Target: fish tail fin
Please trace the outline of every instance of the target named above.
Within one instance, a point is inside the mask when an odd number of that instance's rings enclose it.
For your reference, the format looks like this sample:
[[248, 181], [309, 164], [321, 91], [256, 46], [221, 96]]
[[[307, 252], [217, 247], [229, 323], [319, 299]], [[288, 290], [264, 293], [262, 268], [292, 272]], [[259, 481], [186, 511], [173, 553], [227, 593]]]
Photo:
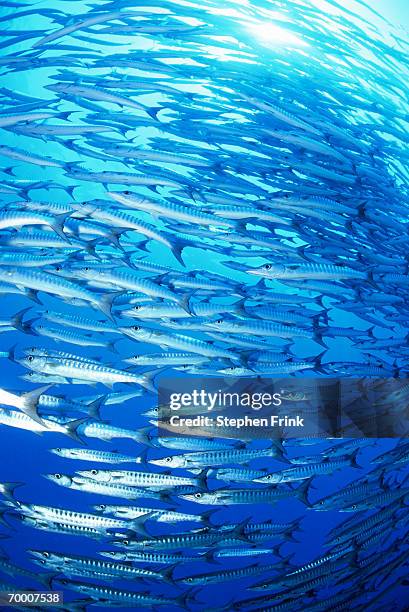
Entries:
[[194, 315], [193, 314], [191, 307], [191, 305], [190, 300], [192, 296], [192, 292], [188, 294], [184, 295], [182, 299], [178, 301], [178, 305], [190, 316]]
[[323, 311], [313, 315], [311, 318], [313, 326], [313, 329], [319, 329], [320, 323], [327, 327], [329, 322], [328, 309], [324, 307]]
[[368, 336], [372, 339], [377, 339], [375, 335], [374, 334], [374, 330], [376, 326], [374, 325], [367, 330]]
[[251, 518], [252, 517], [248, 517], [242, 521], [232, 530], [231, 534], [236, 537], [247, 542], [249, 541], [249, 539], [245, 532], [245, 529], [249, 522]]
[[169, 566], [164, 570], [161, 571], [161, 574], [166, 583], [170, 584], [174, 584], [175, 582], [173, 575], [175, 570], [179, 565], [180, 567], [180, 563], [176, 563]]
[[71, 216], [72, 210], [68, 212], [62, 213], [54, 216], [54, 220], [50, 225], [56, 234], [66, 242], [70, 243], [68, 236], [64, 233], [63, 228], [67, 218]]
[[52, 585], [53, 581], [59, 574], [44, 574], [46, 575], [37, 574], [38, 578], [37, 578], [40, 583], [44, 585], [47, 589], [51, 591], [52, 589]]
[[78, 435], [78, 431], [81, 425], [89, 421], [89, 416], [71, 421], [65, 424], [65, 430], [66, 434], [76, 441], [85, 446], [84, 440]]
[[218, 508], [216, 509], [212, 509], [202, 513], [200, 516], [204, 524], [208, 527], [212, 527], [214, 526], [210, 519], [219, 509]]
[[122, 339], [115, 339], [107, 344], [107, 349], [116, 354], [119, 354], [119, 352], [116, 347], [116, 344]]
[[322, 330], [315, 329], [314, 331], [313, 340], [318, 344], [324, 348], [326, 352], [328, 350], [328, 346], [324, 343], [323, 338], [323, 334]]
[[244, 297], [238, 301], [233, 305], [235, 314], [241, 315], [247, 317], [248, 313], [245, 308], [245, 302], [247, 301], [247, 297]]
[[308, 499], [308, 492], [310, 487], [310, 483], [308, 479], [307, 478], [300, 486], [295, 489], [296, 496], [307, 506], [310, 507], [311, 505]]
[[207, 489], [207, 486], [208, 468], [201, 470], [199, 475], [197, 476], [196, 481], [199, 488], [203, 489]]
[[174, 256], [179, 263], [185, 268], [185, 264], [182, 257], [182, 253], [184, 249], [187, 245], [187, 243], [181, 239], [177, 239], [173, 240], [171, 249]]
[[176, 604], [186, 610], [190, 610], [190, 604], [192, 600], [196, 603], [197, 603], [194, 596], [194, 595], [202, 589], [193, 588], [186, 592], [175, 598], [175, 600]]
[[327, 347], [326, 349], [316, 356], [313, 360], [315, 364], [315, 369], [321, 373], [326, 373], [326, 371], [323, 364], [322, 363], [322, 359], [328, 351]]
[[49, 384], [32, 391], [24, 393], [22, 396], [23, 402], [23, 406], [19, 408], [21, 411], [32, 419], [40, 424], [45, 427], [47, 427], [43, 420], [38, 413], [38, 402], [40, 397], [53, 385]]
[[15, 329], [24, 332], [22, 333], [27, 333], [27, 329], [25, 325], [23, 324], [23, 320], [25, 313], [31, 309], [31, 307], [28, 307], [21, 310], [15, 314], [12, 318], [12, 325]]
[[360, 449], [358, 448], [351, 456], [351, 466], [355, 468], [361, 469], [363, 467], [358, 463], [357, 459]]
[[158, 374], [160, 370], [153, 370], [149, 372], [145, 372], [141, 377], [140, 382], [141, 386], [142, 386], [149, 391], [154, 392], [155, 392], [156, 388], [155, 383], [155, 378]]
[[100, 297], [99, 301], [95, 303], [102, 313], [110, 320], [115, 323], [115, 320], [113, 316], [111, 311], [113, 303], [116, 298], [124, 292], [116, 292], [112, 293], [106, 294]]
[[130, 521], [129, 522], [130, 527], [135, 533], [144, 537], [149, 537], [149, 533], [146, 531], [145, 524], [146, 521], [153, 518], [157, 516], [157, 512], [150, 512], [145, 514]]
[[16, 488], [25, 484], [24, 482], [20, 482], [16, 481], [17, 482], [10, 482], [2, 483], [1, 486], [3, 490], [3, 495], [8, 498], [12, 500], [16, 499], [14, 498], [14, 492]]
[[374, 289], [380, 290], [379, 289], [379, 278], [377, 282], [377, 280], [375, 276], [375, 270], [368, 270], [367, 275], [367, 283]]
[[324, 295], [318, 295], [320, 296], [316, 296], [313, 300], [315, 303], [323, 308], [325, 308], [323, 301], [326, 296]]
[[13, 177], [14, 178], [15, 176], [13, 172], [13, 168], [16, 166], [10, 166], [5, 168], [4, 169], [3, 167], [2, 172], [8, 175]]
[[149, 434], [152, 430], [152, 426], [149, 426], [139, 429], [135, 435], [135, 441], [138, 441], [137, 442], [145, 445], [151, 447], [153, 446], [152, 442], [152, 438]]
[[152, 107], [150, 108], [145, 109], [145, 110], [150, 117], [157, 121], [159, 121], [158, 117], [157, 116], [160, 111], [163, 110], [163, 107]]
[[29, 289], [26, 294], [29, 299], [40, 305], [42, 305], [42, 303], [39, 299], [38, 296], [38, 292], [37, 290]]
[[87, 405], [87, 409], [89, 418], [97, 420], [101, 420], [100, 409], [104, 404], [106, 396], [104, 395], [92, 401], [91, 403]]
[[294, 536], [294, 530], [291, 528], [283, 532], [284, 539], [289, 542], [299, 543], [302, 542], [295, 537]]
[[15, 363], [19, 363], [19, 360], [16, 359], [15, 350], [16, 352], [17, 343], [15, 343], [15, 344], [11, 346], [8, 352], [8, 359], [13, 362]]
[[216, 553], [217, 551], [213, 549], [210, 549], [201, 555], [198, 559], [204, 558], [208, 563], [220, 565], [220, 563], [217, 559]]
[[120, 244], [119, 239], [124, 231], [126, 230], [122, 229], [112, 229], [106, 236], [111, 243], [115, 246], [122, 251], [124, 251], [123, 246]]
[[[96, 251], [96, 247], [99, 243], [99, 238], [95, 238], [97, 239], [90, 240], [86, 242], [84, 246], [84, 250], [90, 255], [96, 258], [97, 259], [101, 259], [99, 254]], [[74, 251], [73, 255], [74, 257], [76, 253]]]
[[250, 365], [249, 364], [251, 363], [255, 364], [255, 362], [249, 358], [253, 355], [257, 355], [255, 354], [258, 352], [253, 349], [243, 349], [245, 350], [240, 350], [238, 351], [239, 355], [239, 361], [242, 366], [247, 368], [252, 369]]

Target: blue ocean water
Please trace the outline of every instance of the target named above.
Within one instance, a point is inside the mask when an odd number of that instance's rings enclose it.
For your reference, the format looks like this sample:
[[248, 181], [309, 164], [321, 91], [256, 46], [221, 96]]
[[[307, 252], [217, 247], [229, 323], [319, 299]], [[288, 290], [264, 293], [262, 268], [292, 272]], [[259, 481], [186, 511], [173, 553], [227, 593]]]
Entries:
[[[159, 446], [154, 418], [141, 414], [157, 406], [156, 389], [147, 392], [139, 383], [106, 385], [85, 379], [80, 358], [91, 359], [120, 373], [152, 374], [156, 388], [162, 376], [284, 376], [292, 366], [295, 380], [309, 375], [405, 379], [407, 371], [407, 45], [407, 4], [314, 1], [205, 3], [156, 1], [140, 7], [128, 2], [58, 2], [4, 2], [0, 13], [1, 177], [0, 245], [1, 335], [1, 483], [21, 483], [2, 498], [1, 591], [45, 589], [36, 576], [54, 576], [50, 587], [64, 593], [65, 608], [73, 611], [79, 598], [86, 609], [154, 608], [205, 610], [408, 610], [405, 485], [407, 444], [399, 439], [367, 439], [356, 446], [335, 440], [283, 443], [284, 461], [269, 457], [230, 466], [277, 472], [295, 465], [287, 461], [297, 456], [316, 457], [315, 466], [332, 460], [328, 450], [345, 444], [345, 452], [334, 456], [352, 464], [327, 475], [310, 476], [307, 501], [293, 494], [306, 480], [277, 485], [289, 495], [275, 503], [198, 504], [174, 494], [159, 501], [141, 496], [135, 500], [61, 486], [45, 474], [72, 475], [81, 470], [132, 470], [163, 474], [168, 471], [148, 461], [189, 451]], [[148, 536], [189, 535], [202, 526], [212, 535], [229, 525], [239, 539], [228, 547], [220, 536], [202, 548], [181, 544], [162, 551], [182, 556], [177, 562], [128, 565], [158, 572], [161, 577], [128, 579], [67, 561], [72, 556], [108, 561], [100, 551], [130, 551], [129, 546], [114, 546], [113, 539], [143, 540], [131, 527], [120, 537], [103, 528], [93, 537], [71, 532], [86, 522], [83, 517], [52, 521], [46, 508], [97, 514], [93, 506], [104, 504], [161, 508], [197, 515], [216, 508], [209, 521], [162, 522], [150, 512], [145, 521]], [[150, 447], [124, 437], [110, 441], [86, 434], [96, 415], [77, 425], [78, 440], [54, 431], [34, 432], [41, 424], [29, 418], [18, 421], [18, 397], [52, 383], [42, 394], [74, 401], [101, 397], [101, 425], [127, 428], [132, 433], [149, 427]], [[67, 459], [49, 449], [81, 447], [142, 457], [142, 463], [109, 464]], [[87, 417], [86, 405], [36, 408], [48, 427]], [[128, 369], [130, 356], [188, 352], [181, 370], [154, 363]], [[64, 323], [64, 313], [107, 323], [117, 332], [103, 333]], [[208, 489], [257, 488], [255, 482], [208, 480]], [[66, 560], [55, 565], [43, 554], [41, 567], [33, 563], [32, 550], [65, 554]], [[342, 504], [317, 512], [315, 501], [345, 491]], [[202, 553], [237, 549], [262, 553], [252, 556], [235, 552], [215, 563]], [[65, 356], [51, 351], [71, 353], [66, 381], [50, 379], [52, 365], [61, 377]], [[109, 393], [141, 392], [139, 396], [110, 405]], [[341, 546], [331, 530], [352, 516]], [[181, 349], [176, 341], [181, 335], [206, 343]], [[267, 538], [268, 522], [293, 525]], [[140, 333], [148, 329], [167, 336], [158, 344]], [[140, 279], [152, 280], [155, 290], [129, 288]], [[261, 523], [255, 543], [245, 535], [249, 525]], [[200, 315], [200, 306], [220, 305], [220, 313]], [[99, 297], [112, 294], [111, 320]], [[221, 574], [258, 565], [250, 576]], [[269, 441], [245, 441], [248, 448], [265, 449]], [[20, 362], [36, 348], [43, 360]], [[192, 477], [189, 471], [172, 467], [170, 475]], [[362, 504], [355, 512], [340, 511], [352, 503]], [[358, 481], [364, 487], [355, 493], [346, 487]], [[180, 311], [157, 314], [164, 304]], [[185, 577], [206, 576], [192, 586]], [[170, 269], [143, 269], [145, 262]], [[126, 213], [140, 229], [116, 215]], [[130, 318], [122, 311], [141, 306]], [[262, 591], [249, 587], [271, 581]], [[405, 406], [405, 395], [391, 406]], [[256, 308], [272, 308], [260, 317]], [[30, 260], [57, 256], [59, 261]], [[304, 565], [315, 561], [314, 574]], [[19, 322], [12, 317], [27, 308]], [[164, 580], [170, 566], [173, 581]], [[129, 592], [142, 594], [135, 603]], [[230, 355], [209, 356], [209, 350]], [[378, 515], [372, 526], [363, 522]], [[299, 568], [301, 579], [290, 577]], [[257, 267], [261, 276], [247, 273]], [[112, 591], [93, 591], [99, 585]]]

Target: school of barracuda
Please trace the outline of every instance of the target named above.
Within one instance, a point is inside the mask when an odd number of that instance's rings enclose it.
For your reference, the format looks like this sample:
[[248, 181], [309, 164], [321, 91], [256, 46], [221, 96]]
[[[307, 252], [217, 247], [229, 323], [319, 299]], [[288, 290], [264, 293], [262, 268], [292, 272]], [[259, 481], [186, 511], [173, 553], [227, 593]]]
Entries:
[[[156, 386], [161, 372], [206, 376], [331, 376], [406, 377], [409, 368], [408, 321], [408, 43], [401, 31], [385, 39], [380, 30], [391, 25], [361, 1], [356, 12], [330, 0], [317, 7], [313, 0], [235, 2], [154, 0], [146, 6], [122, 0], [27, 2], [4, 0], [0, 20], [1, 177], [0, 270], [2, 360], [15, 374], [0, 385], [0, 435], [9, 436], [12, 427], [46, 435], [50, 448], [50, 471], [43, 475], [55, 490], [55, 504], [25, 495], [25, 486], [6, 476], [1, 484], [4, 552], [0, 559], [1, 591], [10, 590], [19, 577], [28, 589], [51, 588], [64, 591], [67, 603], [49, 609], [85, 610], [89, 607], [288, 611], [405, 610], [408, 556], [409, 444], [404, 438], [379, 449], [376, 439], [248, 441], [156, 435]], [[298, 555], [310, 518], [333, 517], [316, 556], [307, 547]], [[11, 525], [36, 533], [37, 548], [29, 548], [23, 565], [13, 561]], [[142, 425], [133, 428], [120, 421], [124, 406], [131, 406]], [[58, 534], [53, 551], [42, 547], [43, 532]], [[409, 386], [393, 402], [395, 412], [406, 408]], [[64, 500], [67, 488], [76, 492], [81, 509]], [[267, 37], [257, 37], [260, 24], [272, 24]], [[333, 477], [342, 471], [349, 481], [340, 488]], [[31, 96], [24, 89], [25, 78], [33, 84]]]

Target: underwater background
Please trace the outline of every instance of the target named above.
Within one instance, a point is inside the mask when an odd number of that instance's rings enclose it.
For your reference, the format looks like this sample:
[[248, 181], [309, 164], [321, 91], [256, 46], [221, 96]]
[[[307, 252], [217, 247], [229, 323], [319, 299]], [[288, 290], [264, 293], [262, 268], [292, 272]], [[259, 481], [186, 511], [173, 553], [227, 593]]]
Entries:
[[[158, 608], [166, 610], [409, 610], [407, 485], [409, 446], [403, 437], [358, 438], [267, 440], [157, 436], [157, 389], [161, 376], [244, 378], [346, 377], [405, 380], [408, 369], [408, 6], [396, 0], [371, 2], [317, 0], [233, 2], [155, 1], [140, 5], [125, 1], [4, 1], [0, 13], [0, 195], [0, 321], [1, 355], [0, 390], [1, 592], [53, 590], [64, 594], [64, 603], [48, 609]], [[404, 384], [382, 405], [398, 421], [407, 419], [408, 391]]]

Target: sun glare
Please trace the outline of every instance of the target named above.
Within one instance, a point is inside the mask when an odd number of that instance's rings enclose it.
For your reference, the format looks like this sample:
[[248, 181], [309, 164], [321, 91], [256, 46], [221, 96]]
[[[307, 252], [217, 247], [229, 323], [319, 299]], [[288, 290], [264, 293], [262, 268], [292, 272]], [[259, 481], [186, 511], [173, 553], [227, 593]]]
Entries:
[[271, 22], [253, 22], [247, 24], [247, 28], [250, 33], [264, 45], [273, 46], [279, 45], [286, 46], [301, 46], [305, 47], [310, 45], [291, 32]]

